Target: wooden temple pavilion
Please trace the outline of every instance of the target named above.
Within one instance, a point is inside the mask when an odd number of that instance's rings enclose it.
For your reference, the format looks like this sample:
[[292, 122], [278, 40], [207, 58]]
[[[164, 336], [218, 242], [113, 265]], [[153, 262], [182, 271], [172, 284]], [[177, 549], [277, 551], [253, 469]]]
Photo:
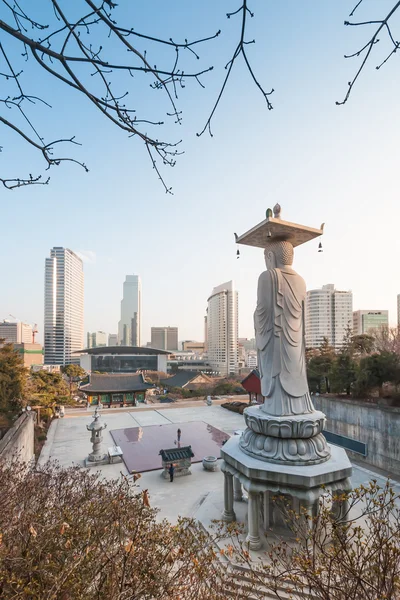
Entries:
[[87, 394], [88, 402], [92, 405], [97, 405], [100, 403], [105, 406], [134, 406], [140, 402], [144, 403], [146, 400], [146, 394], [147, 390], [154, 388], [154, 385], [147, 383], [141, 373], [133, 374], [91, 374], [89, 377], [89, 383], [80, 386], [80, 390]]

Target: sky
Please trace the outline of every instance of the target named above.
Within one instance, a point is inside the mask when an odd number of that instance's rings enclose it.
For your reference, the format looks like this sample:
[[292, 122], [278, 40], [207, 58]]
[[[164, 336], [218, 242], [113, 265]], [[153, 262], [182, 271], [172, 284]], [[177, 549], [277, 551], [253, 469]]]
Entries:
[[[381, 70], [375, 70], [388, 47], [382, 37], [346, 105], [337, 107], [360, 63], [358, 57], [347, 61], [343, 55], [357, 51], [373, 33], [373, 26], [358, 28], [342, 25], [355, 3], [347, 0], [248, 0], [255, 17], [249, 20], [247, 38], [257, 42], [245, 47], [260, 84], [276, 91], [269, 97], [274, 107], [270, 112], [239, 58], [213, 120], [212, 135], [195, 136], [204, 126], [226, 73], [224, 69], [237, 43], [241, 25], [239, 16], [226, 19], [225, 13], [238, 7], [239, 1], [121, 0], [114, 16], [128, 28], [174, 39], [205, 37], [221, 29], [219, 38], [197, 48], [200, 59], [185, 56], [185, 71], [214, 65], [214, 70], [201, 77], [204, 88], [187, 79], [177, 101], [183, 116], [182, 125], [174, 125], [161, 92], [151, 89], [148, 75], [117, 78], [117, 89], [130, 91], [129, 100], [140, 116], [168, 123], [154, 136], [183, 143], [175, 168], [162, 167], [162, 174], [174, 195], [166, 194], [157, 178], [142, 143], [114, 127], [86, 99], [52, 79], [30, 61], [23, 64], [23, 81], [30, 93], [40, 95], [53, 107], [35, 104], [29, 112], [46, 140], [75, 135], [82, 146], [63, 149], [88, 165], [89, 173], [69, 162], [50, 170], [51, 184], [0, 192], [0, 319], [16, 318], [39, 325], [39, 340], [43, 335], [44, 262], [53, 246], [68, 247], [84, 256], [85, 290], [85, 331], [117, 332], [123, 281], [128, 273], [142, 276], [143, 343], [150, 340], [150, 326], [179, 326], [179, 339], [203, 340], [203, 321], [209, 295], [214, 287], [233, 278], [239, 293], [239, 337], [253, 337], [253, 315], [258, 275], [265, 269], [262, 249], [241, 246], [238, 260], [233, 232], [240, 235], [264, 219], [266, 209], [280, 202], [284, 219], [318, 228], [324, 221], [323, 252], [318, 254], [318, 239], [296, 249], [294, 267], [305, 279], [309, 290], [333, 282], [337, 289], [353, 290], [353, 309], [389, 309], [391, 324], [396, 324], [396, 297], [400, 290], [399, 263], [399, 137], [398, 100], [400, 93], [397, 54]], [[37, 172], [44, 166], [39, 154], [6, 128], [1, 126], [0, 176], [21, 176]], [[360, 21], [382, 18], [393, 4], [393, 0], [365, 0], [357, 14]], [[171, 65], [171, 54], [140, 42], [150, 61], [159, 67]], [[54, 19], [47, 0], [35, 2], [38, 20]], [[22, 50], [2, 33], [8, 53], [18, 64]], [[109, 51], [124, 60], [110, 39]], [[395, 37], [400, 35], [400, 17], [393, 26]], [[0, 114], [10, 118], [10, 110], [1, 106]], [[76, 0], [73, 6], [77, 12], [83, 2]], [[69, 1], [60, 2], [68, 10]]]

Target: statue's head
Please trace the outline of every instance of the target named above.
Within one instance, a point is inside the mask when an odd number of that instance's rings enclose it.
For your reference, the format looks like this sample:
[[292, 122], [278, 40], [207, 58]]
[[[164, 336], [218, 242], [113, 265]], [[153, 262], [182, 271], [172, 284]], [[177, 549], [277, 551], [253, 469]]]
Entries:
[[293, 262], [293, 258], [294, 254], [293, 246], [291, 242], [282, 240], [273, 240], [270, 242], [268, 242], [264, 251], [266, 265], [268, 269], [278, 268], [282, 268], [286, 266], [291, 266]]

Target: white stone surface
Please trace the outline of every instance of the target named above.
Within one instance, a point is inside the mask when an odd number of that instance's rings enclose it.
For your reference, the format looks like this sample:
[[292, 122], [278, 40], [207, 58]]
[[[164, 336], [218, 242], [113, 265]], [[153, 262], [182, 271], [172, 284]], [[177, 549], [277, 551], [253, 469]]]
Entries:
[[[50, 459], [58, 461], [60, 465], [65, 467], [77, 464], [83, 466], [84, 460], [88, 455], [92, 449], [86, 426], [90, 424], [93, 418], [92, 412], [87, 412], [83, 416], [71, 418], [66, 418], [53, 420], [48, 433], [47, 439], [41, 453], [39, 462], [45, 462]], [[125, 412], [109, 414], [104, 410], [102, 413], [102, 418], [107, 425], [107, 429], [103, 430], [103, 442], [104, 448], [114, 445], [114, 441], [111, 435], [110, 430], [128, 427], [135, 427], [139, 426], [138, 422], [134, 419], [131, 413]], [[119, 476], [121, 469], [126, 475], [127, 471], [124, 464], [114, 465], [119, 468], [115, 471], [115, 476]], [[108, 466], [112, 470], [113, 466]]]
[[[224, 475], [220, 470], [213, 472], [205, 472], [201, 463], [196, 463], [191, 466], [192, 477], [177, 478], [172, 484], [161, 477], [162, 470], [143, 473], [137, 488], [149, 490], [151, 505], [159, 509], [158, 519], [166, 518], [174, 523], [179, 516], [198, 517], [205, 526], [209, 525], [213, 519], [220, 519], [224, 505], [223, 490]], [[74, 464], [83, 464], [83, 460], [90, 450], [91, 446], [85, 426], [92, 421], [92, 413], [86, 412], [81, 416], [54, 420], [50, 428], [47, 439], [40, 458], [40, 463], [50, 459], [57, 459], [65, 468]], [[218, 406], [201, 406], [190, 408], [173, 408], [161, 412], [166, 414], [170, 422], [181, 423], [185, 421], [202, 420], [233, 434], [235, 430], [244, 428], [244, 420], [241, 415], [229, 412]], [[115, 445], [108, 430], [139, 425], [130, 412], [104, 411], [102, 416], [109, 426], [104, 432], [104, 447]], [[385, 477], [376, 473], [353, 464], [352, 483], [354, 487], [367, 484], [370, 479], [376, 479], [382, 487], [385, 483]], [[91, 472], [99, 471], [105, 478], [116, 478], [123, 474], [128, 475], [123, 463], [92, 467]], [[247, 502], [234, 502], [235, 513], [239, 522], [246, 522]], [[400, 495], [400, 483], [393, 482], [395, 492]], [[133, 413], [135, 417], [145, 412], [137, 409]]]
[[[103, 440], [104, 448], [114, 445], [114, 441], [109, 431], [123, 428], [174, 423], [178, 425], [190, 421], [204, 421], [232, 435], [235, 430], [239, 428], [244, 429], [244, 419], [242, 415], [228, 411], [218, 406], [207, 407], [202, 405], [198, 407], [190, 407], [161, 410], [136, 410], [132, 412], [113, 412], [103, 409], [102, 414], [102, 419], [107, 425], [107, 429], [103, 431]], [[42, 450], [40, 458], [41, 463], [51, 459], [56, 460], [63, 466], [69, 466], [73, 464], [83, 465], [84, 458], [91, 452], [91, 445], [86, 426], [93, 420], [93, 413], [88, 411], [81, 415], [68, 418], [53, 420], [48, 433], [48, 437]], [[110, 476], [118, 476], [120, 472], [128, 473], [123, 463], [115, 466], [119, 467], [116, 471], [112, 465], [105, 467], [105, 475], [108, 476], [108, 467], [110, 471]]]
[[167, 424], [171, 424], [171, 420], [167, 417], [159, 413], [159, 411], [156, 410], [152, 411], [135, 412], [134, 414], [130, 413], [133, 418], [138, 422], [140, 426], [159, 425]]

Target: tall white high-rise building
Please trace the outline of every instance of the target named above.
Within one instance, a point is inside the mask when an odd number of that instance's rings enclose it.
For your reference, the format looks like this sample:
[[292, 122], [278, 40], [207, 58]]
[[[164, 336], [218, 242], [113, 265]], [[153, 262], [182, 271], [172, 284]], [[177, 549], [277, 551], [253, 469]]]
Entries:
[[137, 275], [127, 275], [123, 287], [123, 297], [121, 301], [121, 318], [118, 325], [118, 344], [124, 346], [140, 346], [141, 342], [141, 296], [142, 292], [141, 285], [141, 278]]
[[55, 246], [50, 252], [50, 258], [46, 258], [45, 265], [45, 299], [44, 322], [44, 364], [63, 365], [80, 361], [74, 352], [84, 348], [84, 277], [82, 260], [70, 249]]
[[311, 290], [307, 292], [305, 317], [306, 347], [311, 348], [319, 348], [322, 344], [325, 337], [335, 349], [340, 349], [343, 345], [347, 332], [353, 328], [352, 292], [336, 290], [333, 284], [328, 284], [319, 289]]
[[234, 281], [230, 281], [214, 288], [211, 295], [208, 299], [207, 318], [207, 344], [208, 360], [211, 366], [222, 375], [227, 376], [238, 372], [238, 292], [234, 289]]

